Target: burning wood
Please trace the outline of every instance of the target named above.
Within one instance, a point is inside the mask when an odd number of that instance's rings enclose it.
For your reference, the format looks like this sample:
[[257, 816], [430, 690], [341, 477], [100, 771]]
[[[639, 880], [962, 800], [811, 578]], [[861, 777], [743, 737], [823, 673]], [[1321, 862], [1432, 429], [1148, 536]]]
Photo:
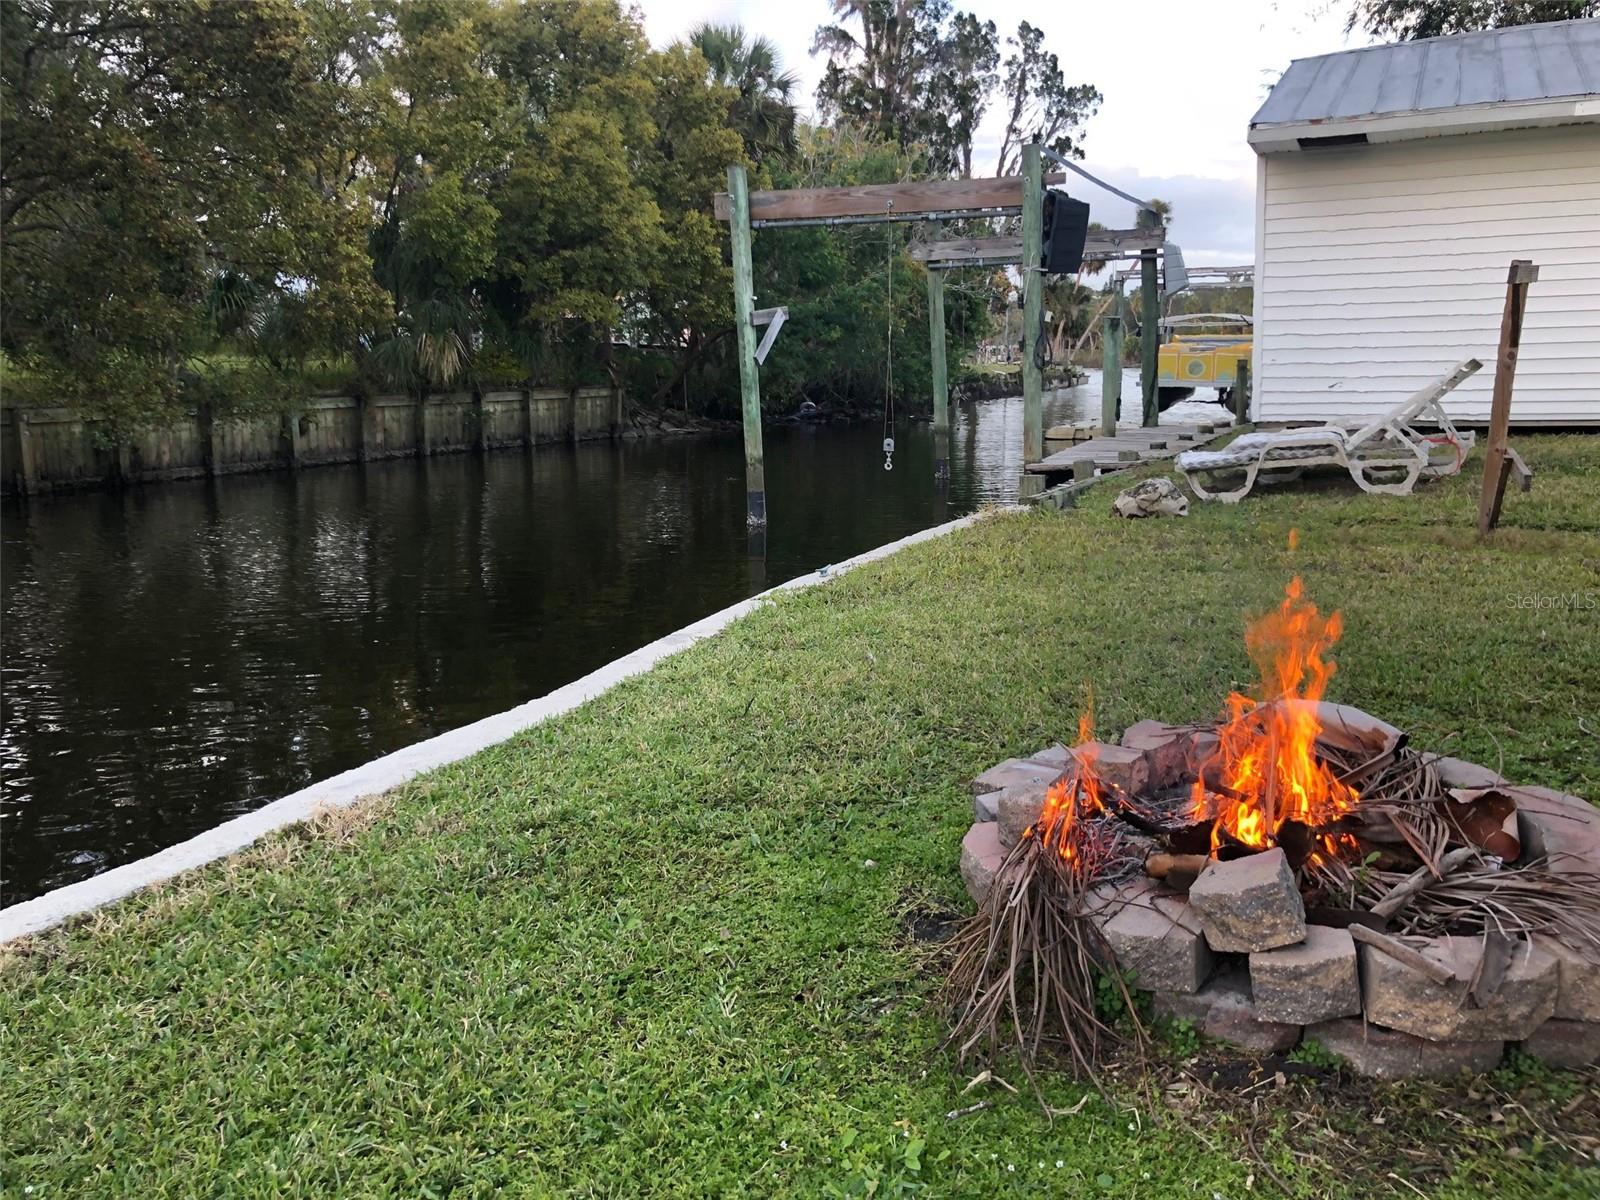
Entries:
[[1304, 596], [1298, 576], [1290, 583], [1283, 605], [1249, 628], [1245, 643], [1261, 675], [1262, 695], [1258, 700], [1235, 693], [1227, 698], [1230, 719], [1217, 728], [1219, 744], [1214, 760], [1203, 768], [1193, 783], [1194, 821], [1211, 821], [1213, 853], [1229, 841], [1256, 851], [1274, 846], [1288, 821], [1310, 829], [1329, 826], [1357, 806], [1358, 794], [1314, 753], [1323, 725], [1317, 708], [1335, 667], [1325, 655], [1341, 634], [1339, 614], [1324, 618]]
[[[1114, 747], [1092, 741], [1092, 714], [1086, 711], [1065, 769], [1031, 809], [1010, 805], [1012, 842], [977, 913], [960, 931], [947, 996], [960, 1055], [1013, 1045], [1029, 1067], [1046, 1045], [1063, 1047], [1074, 1070], [1091, 1077], [1108, 1050], [1145, 1040], [1127, 989], [1126, 972], [1169, 963], [1162, 978], [1134, 984], [1170, 988], [1162, 1011], [1199, 1012], [1223, 993], [1204, 981], [1215, 960], [1233, 983], [1222, 1028], [1237, 1028], [1243, 960], [1274, 984], [1273, 1011], [1359, 1015], [1357, 973], [1386, 981], [1391, 1027], [1426, 1040], [1448, 1025], [1434, 1013], [1407, 1029], [1406, 978], [1510, 1015], [1457, 1024], [1477, 1030], [1536, 1028], [1552, 1015], [1593, 1025], [1594, 1054], [1600, 1058], [1600, 814], [1578, 799], [1505, 785], [1491, 773], [1414, 750], [1400, 730], [1354, 709], [1325, 701], [1341, 619], [1321, 614], [1295, 578], [1279, 606], [1248, 628], [1245, 642], [1260, 675], [1255, 695], [1230, 694], [1223, 719], [1213, 725], [1175, 727], [1141, 721]], [[1282, 991], [1296, 979], [1319, 979], [1332, 993], [1300, 1002]], [[1119, 1019], [1102, 1011], [1107, 979], [1126, 1007]], [[1474, 936], [1481, 945], [1468, 979], [1454, 975]], [[1419, 1068], [1461, 1058], [1443, 1046], [1437, 1056], [1418, 1053]], [[1349, 927], [1349, 935], [1317, 934], [1311, 951], [1306, 922], [1312, 930]], [[1508, 997], [1497, 994], [1503, 978], [1519, 981]], [[1389, 935], [1422, 935], [1420, 948]], [[1529, 851], [1559, 846], [1544, 859]]]

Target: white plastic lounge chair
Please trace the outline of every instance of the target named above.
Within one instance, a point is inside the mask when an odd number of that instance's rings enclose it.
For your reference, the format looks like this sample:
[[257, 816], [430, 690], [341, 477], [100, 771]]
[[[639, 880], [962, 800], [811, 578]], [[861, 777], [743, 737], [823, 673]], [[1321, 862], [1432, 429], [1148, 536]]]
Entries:
[[[1389, 413], [1354, 431], [1338, 425], [1255, 432], [1242, 435], [1220, 450], [1189, 450], [1177, 456], [1175, 464], [1200, 499], [1235, 503], [1249, 493], [1260, 477], [1263, 485], [1295, 478], [1308, 466], [1339, 466], [1348, 471], [1357, 485], [1369, 493], [1409, 495], [1421, 474], [1444, 475], [1457, 473], [1476, 435], [1457, 430], [1441, 403], [1442, 398], [1483, 366], [1477, 359], [1467, 359], [1447, 375], [1427, 385]], [[1419, 419], [1439, 428], [1436, 433], [1417, 429]]]

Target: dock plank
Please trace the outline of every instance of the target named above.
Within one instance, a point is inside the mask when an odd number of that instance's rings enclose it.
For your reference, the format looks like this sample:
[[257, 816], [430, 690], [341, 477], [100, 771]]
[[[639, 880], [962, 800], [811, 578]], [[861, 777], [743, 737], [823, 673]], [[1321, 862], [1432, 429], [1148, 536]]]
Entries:
[[[1233, 422], [1225, 415], [1213, 422], [1165, 425], [1154, 428], [1137, 427], [1123, 431], [1112, 437], [1096, 437], [1076, 442], [1024, 467], [1028, 473], [1049, 476], [1071, 476], [1077, 462], [1091, 462], [1098, 471], [1122, 470], [1150, 462], [1171, 459], [1184, 450], [1196, 447], [1229, 431]], [[1124, 453], [1131, 453], [1131, 458], [1123, 457]]]

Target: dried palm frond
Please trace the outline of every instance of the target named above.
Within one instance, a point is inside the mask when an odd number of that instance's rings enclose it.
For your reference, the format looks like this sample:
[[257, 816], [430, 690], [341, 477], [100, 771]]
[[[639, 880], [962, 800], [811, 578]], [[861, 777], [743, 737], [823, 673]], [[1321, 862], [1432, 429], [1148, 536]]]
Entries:
[[[1109, 1047], [1145, 1040], [1128, 989], [1118, 973], [1105, 967], [1113, 960], [1090, 916], [1097, 899], [1096, 886], [1115, 882], [1137, 871], [1139, 858], [1127, 850], [1127, 836], [1115, 818], [1076, 819], [1076, 800], [1068, 803], [1066, 820], [1044, 821], [1030, 829], [1002, 863], [985, 904], [954, 936], [955, 959], [943, 996], [954, 1017], [950, 1039], [961, 1059], [975, 1053], [993, 1056], [1006, 1042], [1014, 1046], [1028, 1072], [1046, 1043], [1065, 1048], [1075, 1073], [1092, 1080]], [[1127, 1037], [1099, 1014], [1097, 1000], [1102, 980], [1109, 980], [1133, 1020]], [[1076, 776], [1055, 785], [1076, 794]]]
[[1451, 874], [1414, 895], [1395, 920], [1401, 932], [1431, 933], [1492, 931], [1507, 934], [1545, 933], [1593, 961], [1600, 962], [1600, 873], [1553, 871], [1543, 859], [1524, 864], [1498, 867], [1489, 861]]
[[1435, 870], [1451, 842], [1453, 829], [1435, 802], [1419, 802], [1403, 800], [1383, 801], [1362, 799], [1356, 820], [1370, 833], [1380, 829], [1387, 829], [1398, 835], [1401, 840], [1423, 864]]
[[1338, 747], [1319, 744], [1318, 751], [1340, 780], [1356, 788], [1360, 799], [1356, 811], [1346, 821], [1355, 829], [1384, 841], [1391, 831], [1426, 865], [1435, 868], [1451, 841], [1453, 830], [1439, 806], [1449, 796], [1430, 757], [1401, 745], [1378, 759]]

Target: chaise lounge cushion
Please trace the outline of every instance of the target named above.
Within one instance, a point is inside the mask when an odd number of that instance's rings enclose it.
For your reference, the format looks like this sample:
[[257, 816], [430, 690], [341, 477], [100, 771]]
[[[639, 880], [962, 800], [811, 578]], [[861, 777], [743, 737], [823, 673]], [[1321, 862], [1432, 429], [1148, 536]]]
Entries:
[[1215, 470], [1246, 466], [1260, 459], [1263, 448], [1270, 449], [1263, 465], [1326, 457], [1334, 463], [1345, 449], [1346, 431], [1333, 427], [1315, 427], [1243, 434], [1220, 450], [1197, 450], [1185, 451], [1177, 457], [1175, 464], [1180, 471]]

